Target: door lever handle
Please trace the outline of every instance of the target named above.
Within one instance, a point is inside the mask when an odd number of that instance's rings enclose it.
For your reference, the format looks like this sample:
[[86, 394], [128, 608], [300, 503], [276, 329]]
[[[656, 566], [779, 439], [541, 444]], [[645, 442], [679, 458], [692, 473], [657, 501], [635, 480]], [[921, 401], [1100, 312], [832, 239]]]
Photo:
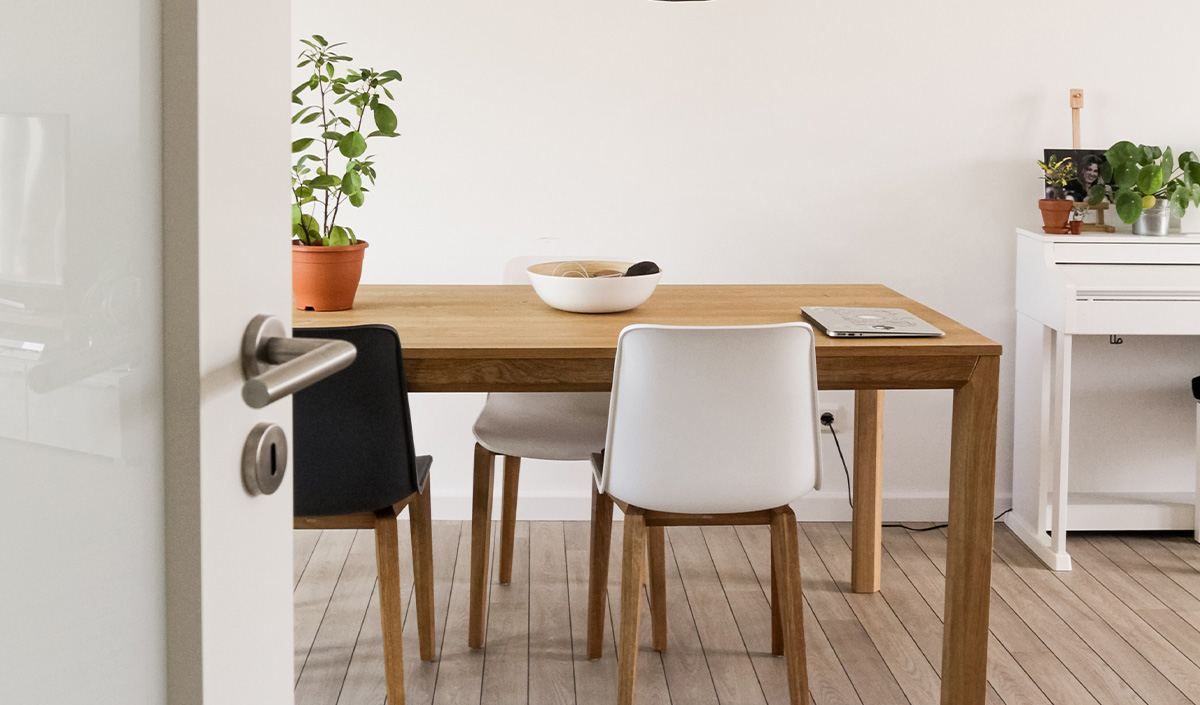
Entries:
[[253, 319], [247, 327], [242, 340], [241, 360], [243, 376], [246, 381], [242, 389], [243, 400], [252, 408], [262, 408], [277, 400], [311, 385], [349, 366], [355, 359], [357, 351], [354, 345], [344, 340], [309, 338], [288, 338], [282, 322], [273, 316], [261, 314]]

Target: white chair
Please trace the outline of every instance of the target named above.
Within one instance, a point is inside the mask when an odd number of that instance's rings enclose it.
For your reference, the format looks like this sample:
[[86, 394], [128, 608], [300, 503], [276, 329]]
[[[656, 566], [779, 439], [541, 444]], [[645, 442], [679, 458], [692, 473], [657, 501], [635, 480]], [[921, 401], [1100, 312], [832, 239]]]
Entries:
[[664, 578], [660, 549], [664, 526], [770, 524], [772, 551], [772, 651], [786, 657], [791, 703], [808, 704], [796, 518], [788, 504], [814, 488], [820, 464], [814, 334], [810, 326], [798, 322], [767, 326], [697, 327], [634, 325], [623, 330], [618, 342], [605, 451], [592, 459], [598, 473], [593, 494], [592, 547], [588, 618], [588, 657], [597, 659], [601, 653], [613, 503], [625, 511], [618, 662], [620, 704], [633, 704], [641, 594], [644, 582], [646, 551], [650, 542], [650, 603], [655, 649], [666, 648], [666, 620]]
[[[474, 458], [470, 596], [468, 641], [471, 648], [483, 647], [486, 610], [495, 456], [504, 456], [498, 582], [505, 585], [511, 582], [512, 562], [520, 465], [521, 458], [548, 460], [587, 460], [604, 446], [609, 404], [609, 392], [586, 393], [490, 393], [473, 429], [477, 441]], [[529, 284], [526, 267], [548, 261], [597, 258], [532, 256], [516, 258], [505, 264], [504, 284]]]

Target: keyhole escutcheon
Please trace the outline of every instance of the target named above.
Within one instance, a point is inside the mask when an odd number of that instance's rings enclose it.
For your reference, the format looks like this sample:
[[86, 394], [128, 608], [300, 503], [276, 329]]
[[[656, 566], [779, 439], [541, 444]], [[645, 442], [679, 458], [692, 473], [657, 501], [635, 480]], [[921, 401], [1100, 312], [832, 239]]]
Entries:
[[245, 489], [252, 496], [273, 494], [282, 483], [286, 471], [288, 446], [286, 436], [282, 428], [275, 424], [260, 423], [253, 428], [247, 438], [242, 452], [242, 479]]

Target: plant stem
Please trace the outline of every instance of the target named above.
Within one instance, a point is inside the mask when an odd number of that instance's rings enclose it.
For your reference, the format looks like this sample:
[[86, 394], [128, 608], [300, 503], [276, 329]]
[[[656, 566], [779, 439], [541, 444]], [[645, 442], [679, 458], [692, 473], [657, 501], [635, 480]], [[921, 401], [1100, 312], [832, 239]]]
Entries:
[[[366, 106], [369, 105], [371, 93], [370, 93], [368, 88], [368, 100], [360, 109], [358, 125], [356, 126], [355, 130], [361, 133], [362, 124], [365, 118], [365, 114]], [[336, 221], [337, 215], [340, 208], [340, 204], [343, 199], [343, 193], [339, 190], [335, 203], [332, 220], [330, 226]], [[369, 81], [365, 81], [367, 84], [369, 87]]]
[[[300, 197], [293, 191], [296, 202], [297, 207], [301, 209], [302, 213], [302, 206]], [[307, 239], [307, 233], [303, 238], [299, 238], [303, 244], [308, 244]], [[301, 230], [304, 231], [303, 222], [301, 218]]]
[[[314, 60], [314, 75], [317, 77], [321, 100], [322, 126], [322, 131], [326, 133], [329, 129], [326, 108], [326, 92], [324, 84], [321, 80], [320, 67]], [[323, 230], [320, 236], [327, 237], [330, 229], [329, 218], [329, 192], [326, 188], [323, 200], [324, 207], [323, 220]], [[329, 175], [330, 157], [329, 139], [322, 138], [325, 154], [323, 163], [325, 173]]]

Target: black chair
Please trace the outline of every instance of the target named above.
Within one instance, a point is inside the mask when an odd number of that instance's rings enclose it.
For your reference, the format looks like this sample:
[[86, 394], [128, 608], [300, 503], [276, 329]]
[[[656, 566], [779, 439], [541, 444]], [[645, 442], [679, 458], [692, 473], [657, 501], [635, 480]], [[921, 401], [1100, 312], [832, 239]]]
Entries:
[[405, 506], [409, 507], [416, 605], [421, 660], [434, 661], [434, 613], [431, 524], [428, 478], [432, 457], [415, 455], [400, 341], [395, 330], [385, 325], [330, 328], [295, 328], [294, 337], [344, 339], [357, 347], [357, 357], [348, 368], [294, 395], [294, 528], [299, 529], [374, 529], [388, 703], [396, 705], [404, 704], [402, 641], [403, 603], [401, 599], [397, 518]]

